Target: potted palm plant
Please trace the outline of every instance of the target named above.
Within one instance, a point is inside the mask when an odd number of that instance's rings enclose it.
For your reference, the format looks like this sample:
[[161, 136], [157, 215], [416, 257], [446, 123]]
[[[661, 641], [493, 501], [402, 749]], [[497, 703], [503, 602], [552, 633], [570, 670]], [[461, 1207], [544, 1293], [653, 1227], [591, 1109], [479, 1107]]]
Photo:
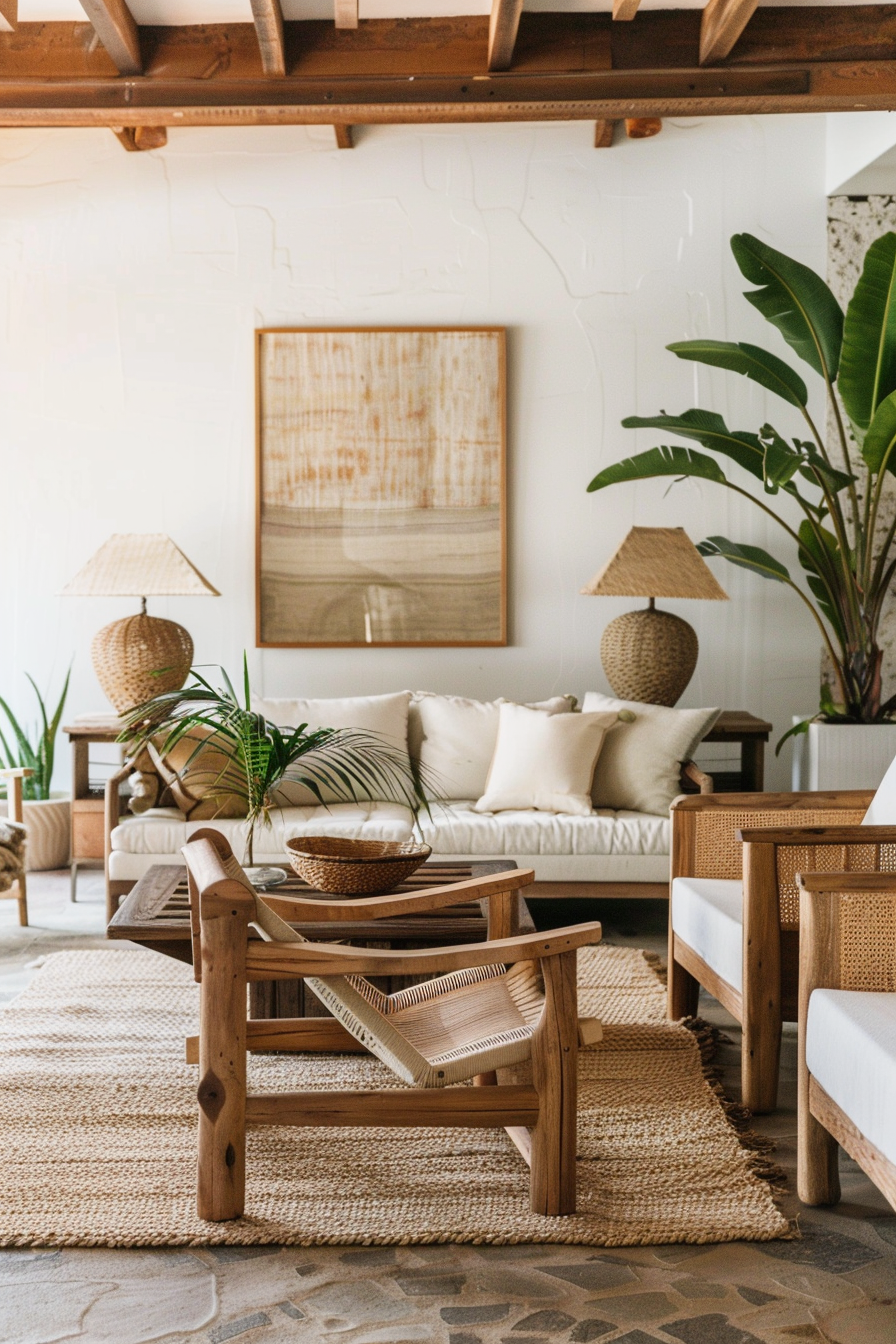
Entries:
[[415, 813], [427, 805], [423, 785], [412, 770], [407, 754], [373, 733], [360, 730], [277, 726], [252, 710], [247, 660], [244, 654], [242, 703], [225, 669], [219, 668], [224, 686], [216, 687], [195, 668], [191, 672], [192, 682], [182, 689], [161, 694], [128, 712], [121, 737], [133, 755], [149, 744], [156, 744], [159, 757], [164, 758], [186, 739], [191, 745], [182, 772], [206, 752], [215, 763], [204, 779], [206, 797], [238, 800], [247, 822], [246, 862], [252, 870], [258, 828], [271, 826], [271, 814], [279, 805], [284, 785], [300, 785], [321, 803], [376, 797], [403, 803]]
[[836, 733], [840, 788], [854, 782], [843, 754], [848, 732], [859, 744], [860, 770], [878, 773], [870, 757], [876, 754], [884, 766], [896, 753], [896, 695], [884, 695], [881, 614], [896, 571], [896, 525], [891, 478], [896, 472], [896, 233], [889, 232], [869, 246], [861, 275], [844, 313], [825, 281], [808, 267], [747, 234], [734, 235], [730, 244], [741, 273], [755, 287], [744, 295], [822, 382], [826, 403], [828, 434], [810, 410], [808, 389], [798, 369], [777, 355], [753, 344], [705, 339], [677, 342], [666, 347], [678, 357], [744, 375], [781, 399], [802, 422], [798, 435], [789, 438], [767, 422], [756, 431], [729, 429], [721, 414], [703, 409], [622, 420], [625, 428], [652, 428], [692, 441], [708, 452], [666, 443], [604, 468], [587, 487], [593, 492], [618, 483], [665, 476], [707, 479], [747, 499], [782, 530], [795, 550], [802, 573], [800, 582], [781, 559], [756, 546], [710, 535], [697, 548], [705, 556], [717, 556], [795, 592], [817, 628], [826, 656], [818, 714], [796, 725], [781, 739], [810, 728], [810, 787], [825, 787], [817, 766], [821, 734]]
[[6, 720], [6, 732], [0, 726], [0, 765], [6, 768], [30, 768], [34, 773], [23, 781], [24, 817], [27, 837], [26, 866], [29, 871], [57, 869], [65, 866], [69, 861], [71, 817], [68, 796], [51, 796], [56, 739], [69, 686], [70, 672], [69, 668], [56, 709], [49, 713], [40, 690], [32, 677], [26, 674], [36, 697], [39, 713], [39, 724], [32, 729], [25, 728], [6, 700], [0, 697], [0, 708]]

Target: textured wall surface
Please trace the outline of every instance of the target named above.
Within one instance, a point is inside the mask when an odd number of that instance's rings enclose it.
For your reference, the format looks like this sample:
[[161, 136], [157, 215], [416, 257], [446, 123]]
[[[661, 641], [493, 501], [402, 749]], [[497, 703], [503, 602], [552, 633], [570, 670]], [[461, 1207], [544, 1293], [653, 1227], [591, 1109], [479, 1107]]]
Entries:
[[[713, 533], [769, 546], [795, 564], [770, 524], [748, 503], [710, 484], [653, 482], [590, 496], [584, 490], [596, 469], [659, 439], [619, 428], [621, 417], [704, 404], [746, 429], [772, 418], [782, 432], [798, 432], [787, 408], [742, 379], [679, 362], [662, 348], [669, 341], [704, 334], [783, 346], [746, 302], [726, 241], [734, 231], [748, 231], [825, 269], [824, 119], [781, 117], [668, 122], [659, 138], [593, 151], [591, 126], [380, 128], [359, 132], [357, 150], [339, 153], [306, 129], [181, 131], [162, 153], [129, 155], [104, 131], [4, 131], [0, 140], [0, 462], [3, 486], [0, 691], [26, 709], [25, 668], [53, 687], [75, 654], [71, 713], [103, 706], [89, 661], [89, 639], [100, 625], [128, 612], [129, 602], [58, 598], [58, 590], [112, 531], [167, 531], [222, 592], [221, 599], [155, 601], [150, 609], [186, 623], [196, 639], [198, 661], [236, 663], [246, 646], [259, 691], [319, 695], [411, 687], [526, 698], [606, 686], [597, 657], [601, 630], [632, 602], [579, 596], [578, 590], [634, 525], [683, 525], [694, 540]], [[254, 327], [304, 325], [507, 325], [509, 336], [510, 647], [494, 649], [254, 650]], [[792, 713], [815, 708], [818, 641], [795, 596], [716, 562], [731, 603], [667, 603], [694, 623], [701, 641], [701, 662], [682, 703], [749, 708], [786, 727]]]

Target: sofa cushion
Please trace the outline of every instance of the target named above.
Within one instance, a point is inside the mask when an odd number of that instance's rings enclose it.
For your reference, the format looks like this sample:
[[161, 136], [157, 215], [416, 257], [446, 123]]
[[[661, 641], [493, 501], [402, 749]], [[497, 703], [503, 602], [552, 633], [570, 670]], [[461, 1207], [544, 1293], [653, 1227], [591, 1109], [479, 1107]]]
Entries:
[[611, 855], [656, 856], [665, 866], [668, 861], [670, 824], [668, 819], [631, 813], [593, 812], [584, 817], [528, 810], [479, 813], [471, 800], [432, 804], [430, 818], [421, 813], [419, 822], [425, 842], [432, 846], [435, 858], [442, 854], [476, 856], [607, 856]]
[[667, 815], [673, 799], [680, 793], [680, 768], [716, 721], [721, 711], [717, 708], [677, 709], [616, 699], [596, 692], [587, 692], [583, 704], [583, 712], [625, 712], [632, 717], [628, 721], [619, 721], [608, 734], [595, 769], [592, 791], [593, 806]]
[[485, 791], [475, 806], [478, 812], [496, 812], [529, 808], [584, 817], [592, 813], [590, 791], [596, 761], [608, 729], [616, 722], [616, 714], [551, 714], [512, 703], [505, 703], [500, 706], [498, 737]]
[[807, 1017], [806, 1056], [809, 1071], [828, 1095], [845, 1113], [861, 1133], [892, 1163], [896, 1163], [896, 1125], [892, 1122], [896, 1111], [896, 993], [815, 989], [811, 995]]
[[[409, 691], [382, 695], [310, 699], [294, 698], [277, 699], [253, 697], [252, 708], [277, 725], [295, 728], [306, 722], [310, 730], [321, 728], [354, 729], [378, 735], [407, 759]], [[277, 801], [286, 806], [315, 806], [319, 801], [307, 787], [299, 783], [284, 782], [277, 791]], [[323, 786], [321, 792], [325, 802], [339, 802], [345, 797]]]
[[671, 888], [671, 924], [673, 931], [725, 981], [739, 992], [743, 990], [743, 883], [739, 880], [689, 878], [679, 877], [673, 880]]
[[[257, 827], [255, 851], [268, 855], [274, 852], [286, 860], [285, 840], [295, 837], [313, 835], [334, 835], [347, 838], [404, 841], [413, 835], [413, 817], [409, 810], [399, 804], [373, 801], [329, 805], [275, 808], [271, 814], [272, 828]], [[125, 818], [112, 832], [112, 850], [133, 854], [179, 854], [181, 848], [195, 831], [209, 824], [226, 836], [239, 856], [244, 853], [247, 834], [246, 822], [241, 819], [220, 819], [211, 824], [205, 821], [188, 822], [182, 814], [173, 809], [159, 809], [144, 814], [138, 818]]]
[[[418, 691], [414, 693], [410, 703], [408, 721], [408, 745], [412, 761], [420, 766], [426, 782], [434, 796], [460, 800], [480, 797], [484, 793], [497, 739], [501, 699], [487, 702], [463, 697]], [[526, 706], [553, 714], [570, 712], [574, 702], [570, 696], [558, 696], [541, 702], [534, 702]]]

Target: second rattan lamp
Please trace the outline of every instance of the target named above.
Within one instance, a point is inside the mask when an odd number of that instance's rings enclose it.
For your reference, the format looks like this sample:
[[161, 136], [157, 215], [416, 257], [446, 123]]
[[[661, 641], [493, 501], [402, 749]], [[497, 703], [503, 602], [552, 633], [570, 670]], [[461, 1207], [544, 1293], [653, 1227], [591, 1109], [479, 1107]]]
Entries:
[[604, 630], [600, 647], [602, 664], [612, 690], [621, 699], [671, 706], [681, 697], [695, 670], [698, 653], [698, 638], [691, 625], [676, 615], [655, 609], [655, 598], [697, 598], [726, 601], [727, 596], [682, 528], [634, 528], [600, 572], [581, 590], [584, 595], [649, 598], [649, 607], [617, 616]]
[[163, 596], [216, 596], [220, 595], [166, 534], [115, 534], [100, 548], [62, 592], [68, 596], [134, 596], [142, 598], [142, 612], [108, 624], [95, 635], [91, 649], [94, 668], [101, 687], [119, 714], [158, 694], [179, 689], [184, 684], [193, 661], [194, 644], [188, 632], [178, 623], [146, 614], [146, 597]]

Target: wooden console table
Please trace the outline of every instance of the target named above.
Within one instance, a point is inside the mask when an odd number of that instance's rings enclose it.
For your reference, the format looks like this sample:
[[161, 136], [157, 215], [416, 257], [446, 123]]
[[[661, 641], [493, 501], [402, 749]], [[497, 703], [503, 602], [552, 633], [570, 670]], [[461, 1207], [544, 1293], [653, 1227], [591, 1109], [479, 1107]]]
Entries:
[[[189, 895], [183, 864], [151, 866], [127, 895], [107, 926], [108, 939], [132, 941], [192, 965]], [[472, 943], [486, 940], [488, 899], [400, 918], [363, 921], [329, 922], [322, 924], [294, 923], [294, 927], [312, 941], [350, 941], [354, 944], [414, 948]], [[302, 981], [275, 981], [250, 984], [250, 1012], [254, 1018], [330, 1016], [312, 993], [305, 995]], [[429, 861], [393, 891], [408, 892], [502, 872], [517, 866], [511, 862], [489, 861], [463, 864]], [[271, 890], [271, 895], [307, 894], [325, 898], [297, 876], [290, 875], [286, 882]], [[521, 893], [517, 893], [516, 932], [535, 932], [534, 923]], [[394, 976], [375, 981], [387, 994], [414, 982], [406, 977]]]
[[105, 863], [104, 788], [92, 789], [89, 776], [89, 749], [91, 744], [115, 744], [123, 725], [113, 714], [93, 721], [85, 721], [62, 727], [72, 746], [71, 837], [71, 881], [70, 900], [75, 901], [79, 865]]
[[713, 778], [716, 792], [761, 792], [764, 787], [764, 749], [774, 726], [770, 723], [760, 719], [745, 711], [723, 711], [713, 728], [704, 738], [704, 742], [724, 742], [739, 743], [741, 748], [741, 772], [721, 772], [709, 771]]

